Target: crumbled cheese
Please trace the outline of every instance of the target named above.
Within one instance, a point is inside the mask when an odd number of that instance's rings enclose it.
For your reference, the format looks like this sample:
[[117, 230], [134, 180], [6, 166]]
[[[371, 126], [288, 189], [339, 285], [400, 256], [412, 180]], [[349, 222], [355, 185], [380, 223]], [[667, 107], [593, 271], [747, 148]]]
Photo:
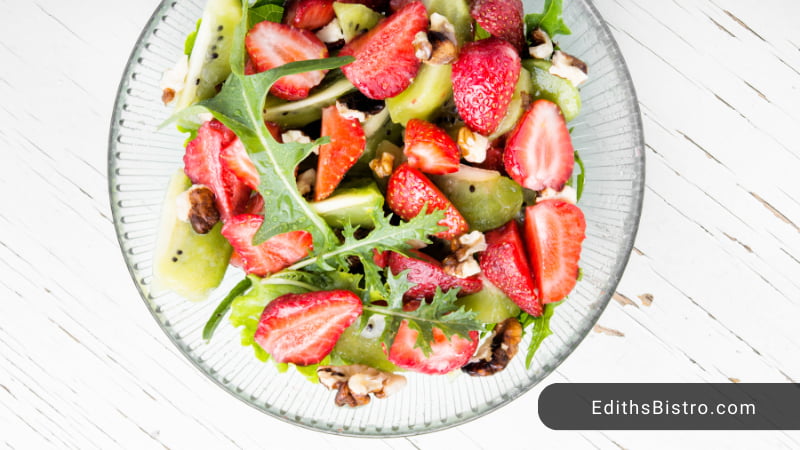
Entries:
[[290, 142], [307, 144], [312, 142], [309, 136], [299, 130], [287, 130], [286, 132], [282, 133], [281, 138], [283, 143], [288, 143]]
[[339, 24], [338, 19], [335, 18], [325, 26], [318, 31], [317, 31], [316, 35], [322, 42], [327, 43], [334, 43], [345, 39], [345, 36]]

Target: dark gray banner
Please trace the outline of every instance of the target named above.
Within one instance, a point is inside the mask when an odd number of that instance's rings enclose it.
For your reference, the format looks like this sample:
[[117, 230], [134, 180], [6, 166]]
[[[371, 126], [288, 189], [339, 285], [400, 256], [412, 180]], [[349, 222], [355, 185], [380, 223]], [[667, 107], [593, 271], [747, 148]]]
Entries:
[[800, 430], [800, 384], [740, 383], [708, 384], [700, 383], [582, 384], [556, 383], [545, 388], [539, 398], [538, 408], [541, 421], [551, 429], [564, 430]]

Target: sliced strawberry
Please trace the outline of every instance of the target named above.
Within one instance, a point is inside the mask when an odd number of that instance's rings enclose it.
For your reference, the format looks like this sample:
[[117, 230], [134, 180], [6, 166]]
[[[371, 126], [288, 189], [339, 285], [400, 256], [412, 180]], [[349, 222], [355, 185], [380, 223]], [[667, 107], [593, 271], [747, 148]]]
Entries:
[[542, 305], [539, 300], [522, 238], [516, 221], [512, 219], [509, 223], [497, 229], [485, 233], [487, 248], [481, 255], [479, 261], [482, 272], [488, 279], [501, 290], [524, 311], [533, 316], [540, 316], [542, 312]]
[[408, 87], [419, 69], [420, 61], [416, 56], [413, 43], [414, 37], [418, 32], [428, 30], [428, 16], [425, 6], [418, 0], [405, 6], [394, 14], [383, 20], [371, 30], [348, 43], [340, 52], [340, 56], [351, 55], [356, 58], [355, 62], [341, 67], [345, 75], [366, 97], [379, 100], [397, 95]]
[[416, 284], [403, 295], [405, 300], [424, 299], [428, 300], [432, 299], [438, 286], [444, 292], [454, 288], [460, 288], [458, 295], [465, 295], [477, 292], [482, 289], [482, 281], [476, 276], [460, 278], [445, 273], [440, 263], [431, 257], [419, 252], [411, 251], [414, 257], [410, 257], [394, 252], [389, 253], [388, 266], [393, 274], [398, 274], [405, 270], [409, 270], [407, 277], [409, 281]]
[[444, 130], [429, 122], [418, 119], [410, 119], [407, 124], [404, 136], [405, 147], [404, 152], [407, 157], [410, 166], [429, 174], [443, 174], [456, 172], [459, 168], [460, 154], [458, 147], [451, 137]]
[[452, 76], [454, 100], [458, 111], [465, 123], [473, 130], [488, 136], [494, 131], [505, 115], [521, 70], [521, 60], [517, 51], [511, 44], [500, 38], [492, 37], [490, 38], [468, 43], [464, 46], [452, 68]]
[[386, 199], [388, 206], [399, 216], [405, 220], [409, 220], [417, 216], [427, 204], [427, 211], [444, 210], [444, 217], [438, 224], [448, 228], [434, 235], [443, 239], [451, 239], [467, 231], [469, 227], [462, 215], [435, 185], [418, 170], [404, 163], [393, 172], [387, 184]]
[[288, 0], [285, 5], [285, 10], [283, 19], [283, 23], [298, 28], [309, 30], [316, 30], [328, 24], [336, 16], [333, 7], [333, 0]]
[[194, 184], [201, 184], [207, 186], [214, 192], [216, 206], [223, 221], [227, 220], [232, 216], [241, 212], [250, 195], [251, 189], [231, 171], [222, 164], [220, 156], [222, 149], [237, 139], [234, 133], [215, 119], [205, 123], [198, 129], [197, 136], [191, 141], [187, 145], [183, 160], [185, 173]]
[[340, 336], [362, 313], [362, 304], [360, 298], [350, 291], [341, 290], [312, 292], [303, 294], [286, 294], [270, 302], [263, 311], [255, 335], [255, 341], [277, 362], [294, 364], [303, 366], [318, 363], [330, 353]]
[[[295, 28], [289, 25], [281, 24], [268, 21], [264, 21], [254, 25], [245, 38], [245, 44], [249, 58], [259, 73], [291, 62], [326, 58], [328, 54], [327, 46], [311, 31]], [[273, 95], [288, 100], [299, 100], [307, 97], [311, 88], [317, 86], [322, 80], [327, 72], [326, 70], [318, 70], [282, 77], [274, 84], [270, 91]]]
[[578, 275], [578, 265], [581, 249], [581, 244], [585, 237], [586, 222], [582, 211], [574, 204], [558, 199], [538, 201], [535, 205], [527, 207], [525, 213], [525, 235], [534, 275], [542, 302], [547, 303], [558, 301], [566, 297], [576, 284]]
[[[223, 166], [232, 172], [246, 185], [254, 190], [258, 190], [259, 180], [259, 175], [257, 170], [241, 141], [234, 135], [234, 140], [220, 151], [220, 159]], [[280, 128], [277, 124], [270, 122], [266, 122], [265, 125], [275, 139], [280, 143]]]
[[277, 272], [306, 257], [313, 247], [312, 235], [306, 231], [293, 231], [277, 235], [258, 245], [252, 245], [253, 237], [263, 222], [263, 216], [252, 214], [240, 214], [229, 219], [223, 226], [221, 231], [224, 237], [229, 241], [241, 260], [243, 268], [247, 273], [262, 276]]
[[524, 35], [523, 10], [523, 5], [521, 0], [473, 0], [470, 11], [471, 15], [481, 27], [492, 35], [502, 38], [512, 44], [519, 52], [523, 50], [525, 44]]
[[257, 189], [259, 184], [259, 175], [254, 164], [250, 159], [244, 146], [239, 139], [236, 139], [232, 142], [220, 152], [220, 158], [222, 165], [232, 172], [246, 185], [252, 189]]
[[342, 117], [336, 106], [332, 105], [323, 109], [322, 113], [321, 136], [330, 136], [330, 142], [319, 147], [319, 155], [314, 197], [315, 201], [323, 200], [329, 196], [339, 184], [348, 170], [355, 164], [364, 151], [366, 143], [365, 133], [359, 119]]
[[459, 368], [467, 363], [477, 349], [478, 341], [478, 331], [470, 331], [470, 339], [466, 339], [458, 335], [453, 335], [448, 339], [440, 329], [433, 328], [433, 340], [430, 344], [432, 351], [427, 357], [422, 350], [416, 346], [418, 331], [409, 327], [407, 321], [403, 320], [399, 328], [389, 351], [388, 359], [399, 367], [412, 371], [436, 375], [445, 374]]
[[526, 188], [538, 191], [548, 187], [560, 191], [572, 173], [574, 165], [574, 150], [565, 120], [558, 106], [554, 103], [547, 100], [537, 100], [523, 116], [508, 138], [504, 154], [504, 166], [510, 177]]

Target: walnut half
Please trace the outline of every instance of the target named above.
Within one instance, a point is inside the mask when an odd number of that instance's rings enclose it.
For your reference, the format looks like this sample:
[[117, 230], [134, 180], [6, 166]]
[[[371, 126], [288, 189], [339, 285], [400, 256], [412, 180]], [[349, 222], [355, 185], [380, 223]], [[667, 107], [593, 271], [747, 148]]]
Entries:
[[367, 405], [370, 401], [370, 393], [377, 398], [385, 398], [401, 390], [406, 385], [406, 378], [401, 375], [383, 371], [361, 364], [340, 366], [321, 366], [316, 370], [321, 384], [331, 390], [336, 389], [335, 405], [340, 406], [348, 406], [353, 407]]
[[491, 336], [483, 343], [476, 353], [476, 357], [467, 364], [461, 368], [462, 371], [472, 376], [489, 376], [504, 370], [511, 360], [516, 355], [522, 335], [522, 327], [519, 321], [515, 318], [511, 317], [496, 325]]
[[203, 185], [194, 185], [186, 191], [180, 194], [176, 199], [176, 206], [177, 214], [179, 219], [190, 223], [194, 231], [199, 234], [206, 234], [220, 221], [220, 215], [215, 204], [215, 195], [211, 189]]

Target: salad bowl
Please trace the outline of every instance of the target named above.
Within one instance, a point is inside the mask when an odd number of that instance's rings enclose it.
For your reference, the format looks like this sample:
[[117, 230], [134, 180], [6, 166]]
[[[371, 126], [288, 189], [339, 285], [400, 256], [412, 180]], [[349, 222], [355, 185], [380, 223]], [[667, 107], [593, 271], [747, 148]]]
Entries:
[[[161, 102], [160, 79], [184, 51], [184, 40], [202, 13], [202, 4], [185, 0], [173, 0], [160, 3], [135, 45], [121, 81], [110, 128], [108, 162], [109, 190], [114, 221], [124, 260], [145, 304], [171, 341], [208, 378], [240, 400], [276, 418], [311, 429], [338, 434], [360, 436], [403, 436], [448, 428], [479, 417], [515, 399], [540, 382], [571, 354], [592, 328], [614, 293], [632, 249], [641, 210], [644, 181], [644, 149], [641, 121], [634, 89], [621, 53], [597, 10], [586, 0], [564, 1], [564, 19], [573, 33], [557, 38], [559, 45], [588, 64], [589, 80], [581, 87], [582, 111], [570, 124], [573, 144], [585, 165], [585, 186], [579, 205], [585, 214], [587, 227], [580, 262], [582, 276], [574, 291], [555, 311], [549, 325], [554, 333], [545, 339], [528, 368], [519, 356], [503, 371], [490, 377], [474, 378], [463, 374], [435, 376], [407, 373], [407, 387], [390, 398], [375, 401], [358, 408], [335, 407], [332, 392], [309, 382], [296, 371], [282, 371], [253, 357], [251, 349], [240, 345], [239, 331], [232, 327], [219, 327], [212, 341], [203, 340], [203, 327], [219, 302], [242, 276], [230, 270], [220, 286], [206, 302], [192, 302], [172, 293], [153, 293], [153, 261], [164, 191], [172, 174], [181, 167], [185, 136], [172, 127], [160, 127], [173, 111]], [[525, 12], [541, 11], [542, 1], [524, 1]], [[526, 348], [531, 337], [525, 336], [521, 345]]]

